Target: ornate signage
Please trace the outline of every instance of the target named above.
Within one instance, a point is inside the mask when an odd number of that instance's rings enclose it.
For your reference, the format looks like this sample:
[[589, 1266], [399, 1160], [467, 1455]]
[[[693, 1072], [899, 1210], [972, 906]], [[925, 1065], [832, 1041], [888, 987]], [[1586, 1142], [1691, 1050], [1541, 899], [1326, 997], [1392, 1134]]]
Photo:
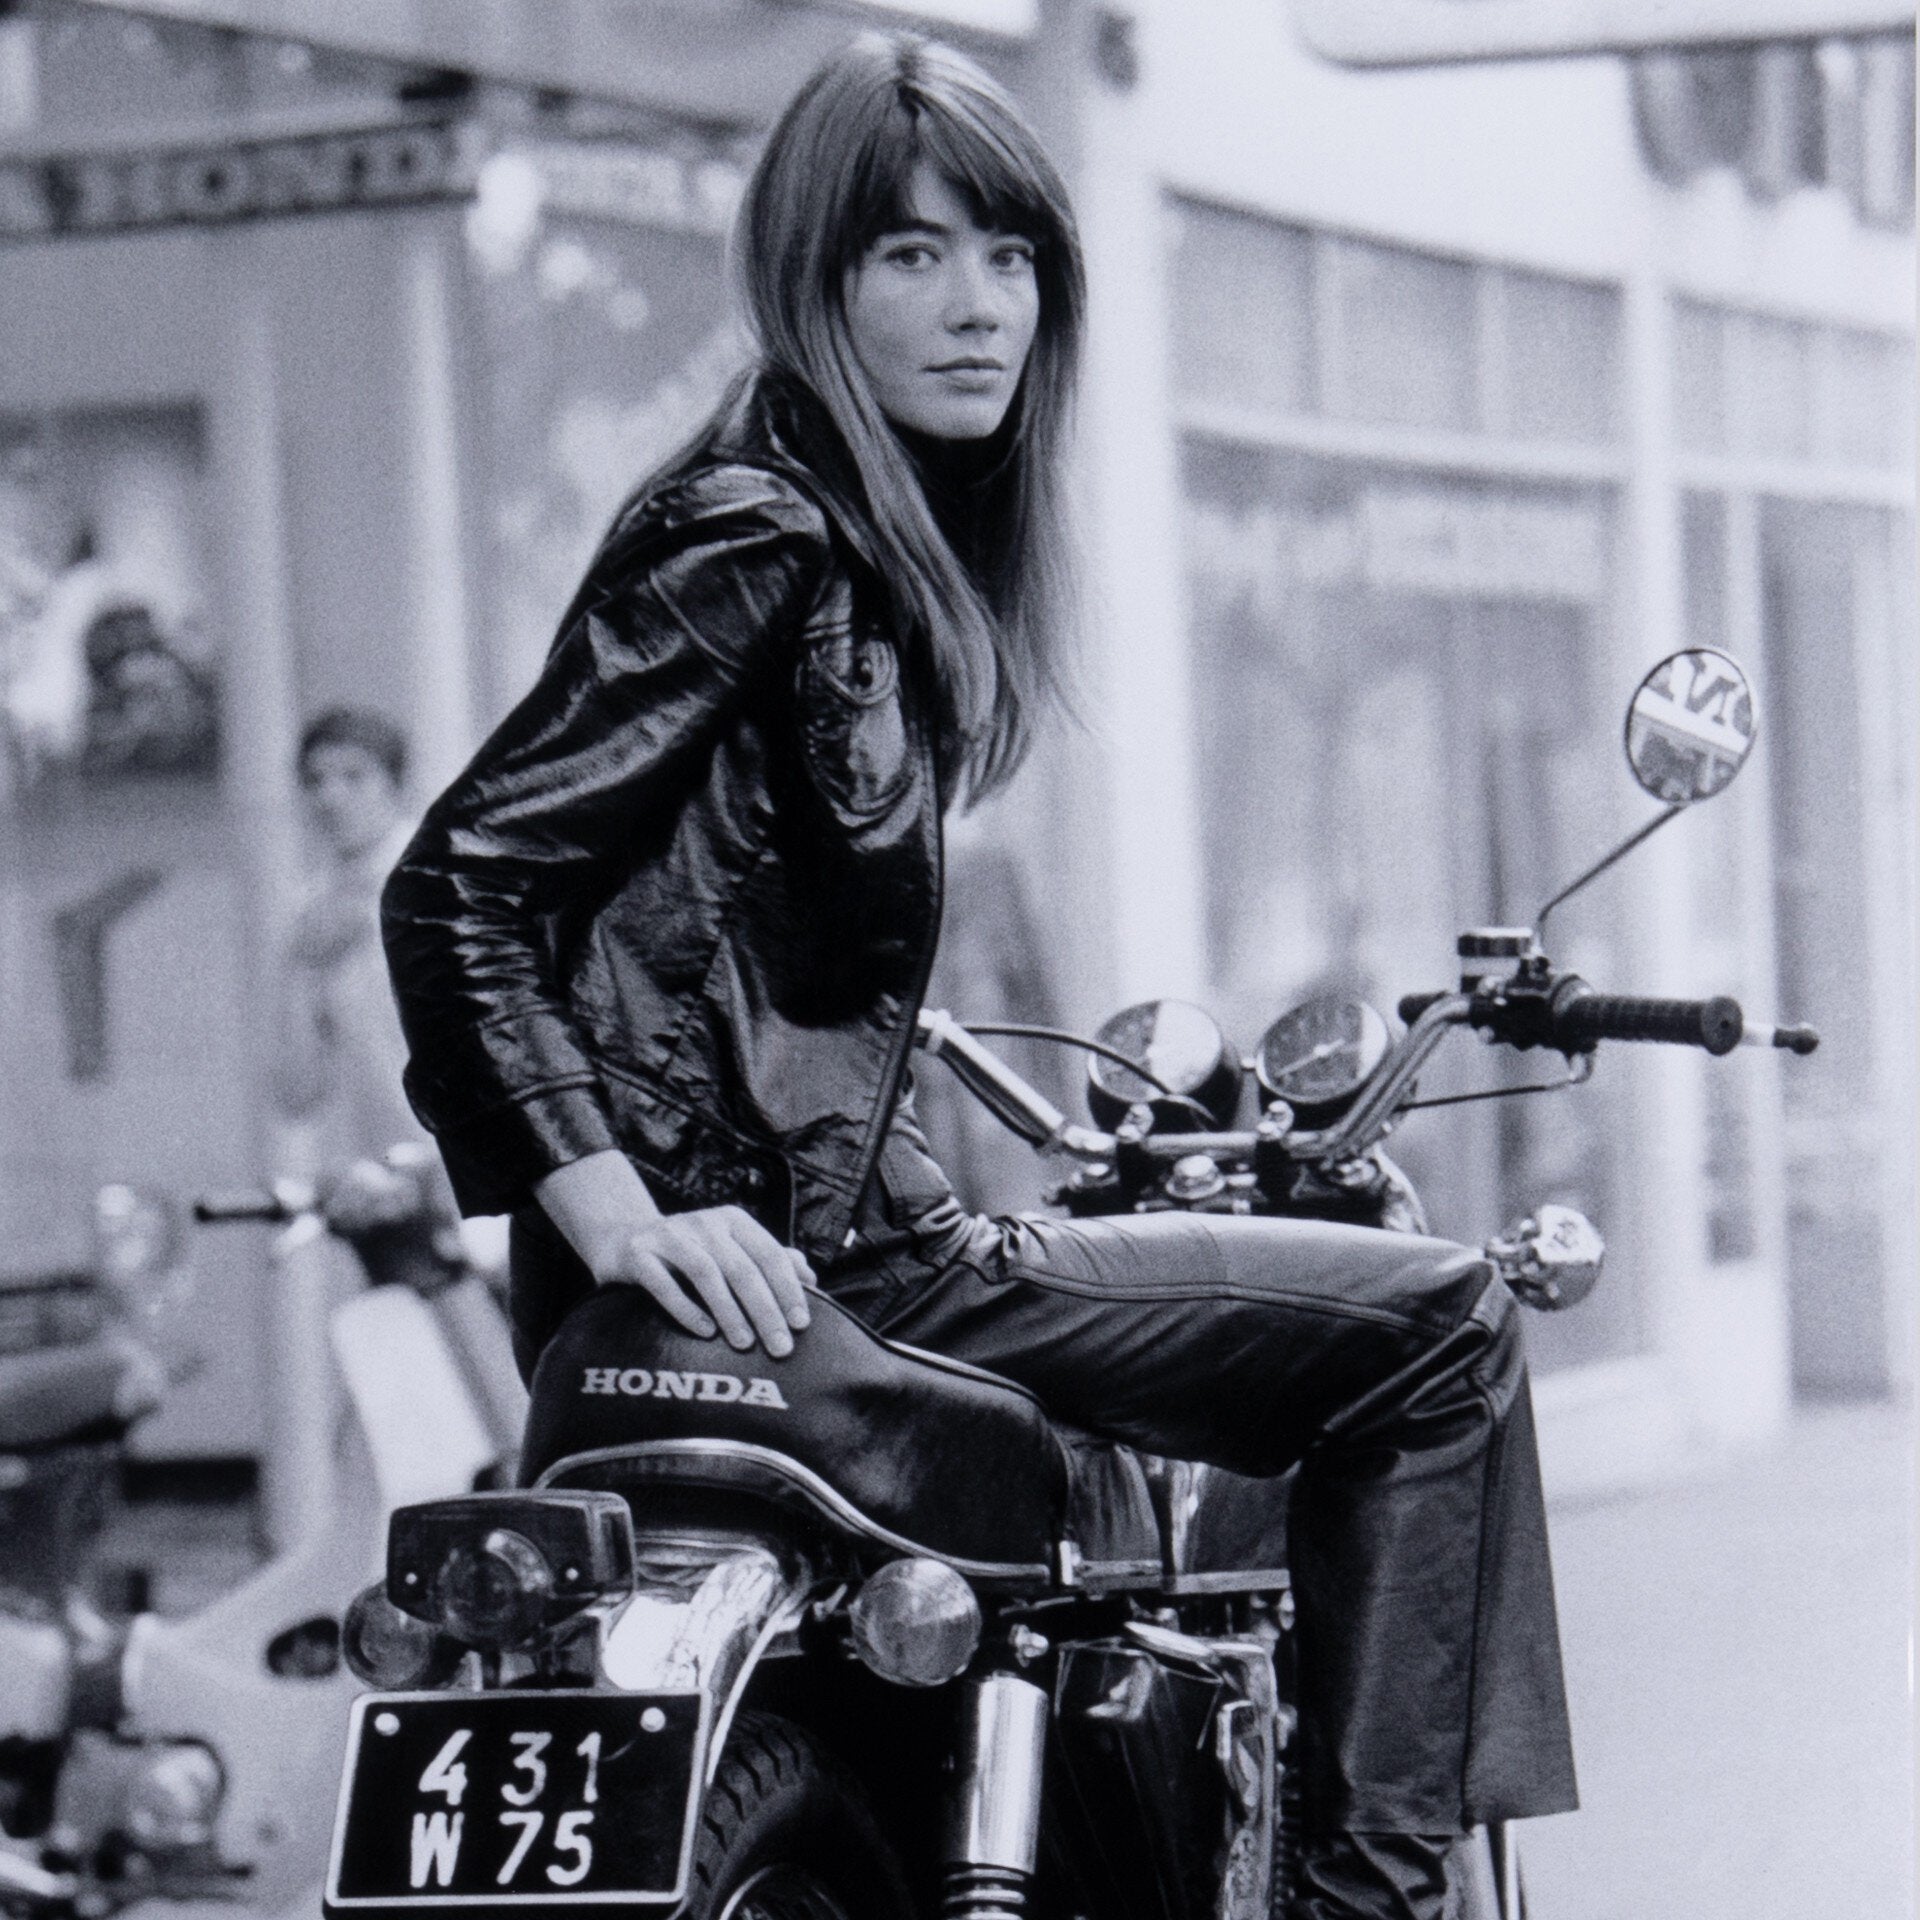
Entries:
[[468, 122], [412, 122], [314, 135], [238, 139], [218, 145], [0, 160], [0, 240], [89, 234], [468, 198], [487, 145], [485, 130]]

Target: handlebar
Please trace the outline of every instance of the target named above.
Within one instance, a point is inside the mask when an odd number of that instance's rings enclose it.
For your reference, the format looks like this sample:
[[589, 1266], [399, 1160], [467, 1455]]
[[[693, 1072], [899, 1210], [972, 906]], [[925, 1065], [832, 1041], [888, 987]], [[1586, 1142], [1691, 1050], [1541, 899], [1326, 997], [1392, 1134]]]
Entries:
[[[1728, 996], [1694, 999], [1602, 995], [1574, 974], [1530, 986], [1524, 977], [1495, 984], [1472, 995], [1461, 1018], [1493, 1037], [1521, 1048], [1547, 1045], [1570, 1055], [1590, 1052], [1602, 1041], [1627, 1041], [1695, 1046], [1718, 1057], [1741, 1045], [1777, 1048], [1805, 1056], [1816, 1050], [1820, 1039], [1813, 1027], [1748, 1024], [1739, 1003]], [[1397, 1004], [1401, 1019], [1410, 1027], [1448, 996], [1442, 992], [1404, 996]]]
[[205, 1225], [256, 1223], [283, 1225], [318, 1207], [318, 1191], [310, 1181], [288, 1178], [274, 1180], [269, 1186], [210, 1191], [196, 1198], [191, 1209], [195, 1222]]
[[1058, 1148], [1087, 1157], [1101, 1157], [1114, 1151], [1113, 1137], [1071, 1124], [1055, 1105], [945, 1012], [923, 1009], [918, 1016], [915, 1040], [927, 1052], [943, 1060], [967, 1089], [1005, 1126], [1038, 1149]]
[[946, 1012], [921, 1011], [916, 1038], [922, 1048], [943, 1059], [972, 1094], [1012, 1131], [1042, 1151], [1061, 1151], [1084, 1162], [1112, 1160], [1119, 1153], [1158, 1162], [1204, 1153], [1239, 1158], [1281, 1147], [1292, 1160], [1332, 1165], [1361, 1152], [1385, 1134], [1411, 1093], [1416, 1077], [1449, 1028], [1467, 1024], [1521, 1050], [1544, 1045], [1572, 1056], [1589, 1055], [1602, 1040], [1692, 1045], [1719, 1057], [1742, 1043], [1811, 1054], [1820, 1040], [1813, 1028], [1748, 1025], [1738, 1002], [1726, 996], [1697, 1000], [1599, 994], [1577, 975], [1542, 972], [1484, 984], [1476, 991], [1408, 995], [1397, 1004], [1408, 1030], [1350, 1109], [1322, 1129], [1283, 1132], [1291, 1122], [1271, 1113], [1256, 1131], [1209, 1134], [1109, 1134], [1077, 1126]]
[[192, 1204], [192, 1216], [197, 1223], [207, 1225], [242, 1223], [286, 1223], [293, 1215], [278, 1195], [263, 1191], [242, 1191], [230, 1193], [213, 1193], [200, 1196]]
[[1604, 1039], [1698, 1046], [1716, 1057], [1728, 1053], [1742, 1041], [1744, 1017], [1739, 1003], [1726, 995], [1700, 1000], [1598, 994], [1580, 984], [1580, 991], [1555, 995], [1552, 1010], [1553, 1041], [1564, 1050], [1585, 1051]]

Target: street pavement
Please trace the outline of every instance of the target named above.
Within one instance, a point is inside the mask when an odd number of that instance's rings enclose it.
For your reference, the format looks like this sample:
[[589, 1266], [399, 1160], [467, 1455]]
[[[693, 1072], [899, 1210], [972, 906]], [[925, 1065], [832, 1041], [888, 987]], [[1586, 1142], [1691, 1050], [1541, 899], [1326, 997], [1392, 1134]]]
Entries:
[[1905, 1407], [1882, 1404], [1801, 1411], [1769, 1450], [1651, 1492], [1552, 1512], [1551, 1527], [1583, 1810], [1519, 1828], [1530, 1920], [1914, 1920], [1914, 1807], [1912, 1671], [1914, 1468], [1912, 1421]]

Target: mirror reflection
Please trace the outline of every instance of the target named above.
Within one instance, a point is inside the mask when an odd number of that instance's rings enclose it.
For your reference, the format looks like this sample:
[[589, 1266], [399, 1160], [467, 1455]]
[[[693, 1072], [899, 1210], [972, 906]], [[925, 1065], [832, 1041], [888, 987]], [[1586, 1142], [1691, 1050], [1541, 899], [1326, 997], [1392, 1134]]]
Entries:
[[1679, 651], [1659, 663], [1643, 680], [1629, 705], [1625, 736], [1626, 754], [1636, 781], [1653, 797], [1668, 804], [1691, 804], [1719, 793], [1731, 782], [1751, 752], [1757, 733], [1757, 706], [1751, 682], [1738, 662], [1716, 649], [1698, 648]]

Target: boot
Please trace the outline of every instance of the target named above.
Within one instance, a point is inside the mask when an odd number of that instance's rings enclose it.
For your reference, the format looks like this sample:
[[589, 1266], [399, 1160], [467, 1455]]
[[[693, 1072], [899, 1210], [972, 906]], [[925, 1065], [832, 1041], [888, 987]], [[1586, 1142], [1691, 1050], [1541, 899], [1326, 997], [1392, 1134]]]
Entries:
[[1456, 1836], [1373, 1832], [1337, 1832], [1309, 1842], [1303, 1849], [1297, 1884], [1287, 1920], [1442, 1920], [1446, 1901], [1447, 1864]]

